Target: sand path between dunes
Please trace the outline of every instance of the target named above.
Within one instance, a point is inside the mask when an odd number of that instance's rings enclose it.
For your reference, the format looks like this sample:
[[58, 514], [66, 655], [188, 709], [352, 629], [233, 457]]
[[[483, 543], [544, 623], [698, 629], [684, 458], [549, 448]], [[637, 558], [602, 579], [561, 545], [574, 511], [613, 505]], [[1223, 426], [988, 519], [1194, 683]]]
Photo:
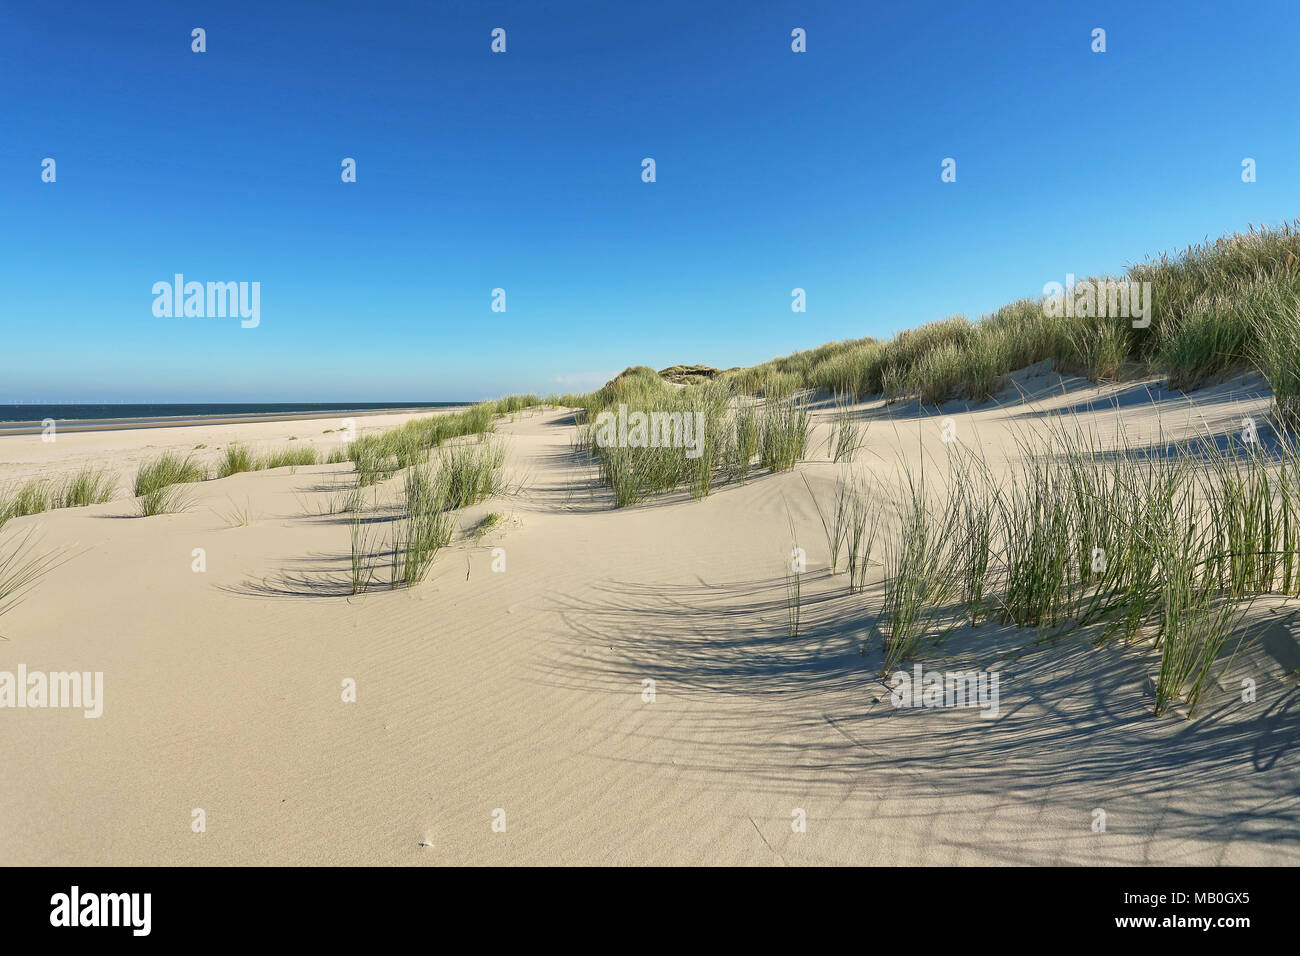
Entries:
[[[567, 415], [551, 409], [521, 413], [499, 427], [523, 494], [478, 505], [460, 518], [465, 529], [490, 510], [507, 516], [501, 532], [456, 541], [417, 589], [348, 595], [349, 529], [345, 516], [316, 513], [346, 485], [348, 466], [328, 465], [245, 474], [193, 486], [194, 504], [186, 513], [135, 519], [131, 500], [13, 520], [0, 541], [35, 526], [43, 543], [74, 555], [0, 623], [0, 670], [103, 671], [104, 716], [93, 720], [69, 710], [0, 710], [0, 862], [48, 864], [601, 864], [1300, 863], [1300, 690], [1262, 645], [1240, 660], [1194, 722], [1150, 716], [1147, 653], [1070, 641], [1034, 649], [1020, 632], [990, 631], [925, 656], [926, 667], [999, 669], [1002, 712], [990, 721], [974, 710], [896, 710], [874, 676], [878, 658], [859, 654], [876, 595], [847, 595], [843, 575], [828, 575], [823, 535], [800, 472], [720, 486], [702, 502], [680, 497], [615, 511], [571, 451]], [[896, 458], [939, 451], [937, 418], [868, 406], [869, 439], [856, 467], [886, 476]], [[1007, 422], [1032, 430], [1043, 411], [1097, 398], [1096, 389], [1076, 389], [1032, 407], [944, 411], [994, 458], [1015, 453]], [[1229, 423], [1268, 406], [1257, 391], [1207, 391], [1197, 409], [1166, 397], [1161, 421]], [[787, 509], [809, 558], [801, 635], [787, 636], [784, 570], [790, 549]], [[1155, 414], [1118, 390], [1119, 410], [1078, 413], [1151, 431]], [[804, 475], [822, 491], [835, 481], [820, 423]], [[1235, 688], [1241, 674], [1259, 679], [1258, 703], [1242, 706]], [[0, 460], [14, 464], [40, 454], [0, 438]], [[232, 527], [219, 515], [234, 502], [252, 512], [249, 526]], [[356, 681], [356, 703], [341, 701], [343, 680]], [[207, 832], [192, 832], [193, 809], [204, 810]], [[205, 550], [206, 573], [192, 571], [194, 548]], [[491, 570], [496, 547], [505, 549], [506, 571]], [[1106, 811], [1106, 832], [1094, 832], [1095, 809]], [[121, 438], [112, 455], [140, 454]], [[505, 832], [493, 831], [495, 810], [504, 810]], [[643, 700], [643, 680], [654, 680], [654, 701]]]

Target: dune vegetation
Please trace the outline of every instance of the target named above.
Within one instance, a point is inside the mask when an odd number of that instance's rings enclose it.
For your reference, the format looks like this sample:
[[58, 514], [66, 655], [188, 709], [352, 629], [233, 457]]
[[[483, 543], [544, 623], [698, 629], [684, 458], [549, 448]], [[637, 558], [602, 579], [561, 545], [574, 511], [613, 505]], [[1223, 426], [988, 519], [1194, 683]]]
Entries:
[[320, 462], [319, 454], [316, 448], [310, 445], [287, 446], [264, 454], [258, 457], [255, 463], [255, 470], [264, 470], [285, 467], [293, 467], [314, 465]]
[[351, 594], [365, 593], [374, 586], [382, 554], [388, 553], [390, 574], [388, 583], [391, 588], [415, 586], [424, 580], [439, 551], [446, 547], [453, 537], [456, 512], [495, 495], [508, 492], [504, 478], [504, 447], [489, 440], [477, 443], [455, 443], [441, 450], [436, 458], [413, 462], [402, 470], [403, 484], [395, 513], [380, 516], [387, 521], [373, 522], [366, 514], [361, 473], [357, 472], [352, 501], [348, 506], [351, 543]]
[[[810, 395], [835, 398], [827, 456], [848, 466], [830, 502], [817, 501], [834, 575], [846, 555], [847, 593], [865, 590], [870, 569], [878, 572], [879, 605], [863, 623], [882, 653], [882, 677], [965, 627], [992, 624], [1030, 629], [1043, 641], [1080, 628], [1095, 641], [1148, 645], [1158, 656], [1154, 708], [1160, 714], [1181, 700], [1189, 716], [1236, 649], [1244, 616], [1259, 596], [1300, 597], [1300, 363], [1300, 234], [1289, 224], [1226, 237], [1132, 266], [1122, 277], [1090, 281], [1149, 283], [1149, 324], [1115, 316], [1065, 315], [1034, 298], [1016, 301], [974, 323], [957, 316], [901, 333], [885, 342], [869, 338], [833, 343], [748, 368], [692, 376], [633, 366], [595, 392], [554, 400], [578, 410], [575, 449], [592, 457], [618, 508], [683, 488], [701, 498], [716, 480], [744, 481], [757, 457], [760, 470], [784, 471], [806, 457]], [[1012, 372], [1046, 361], [1059, 372], [1103, 382], [1161, 376], [1170, 388], [1187, 391], [1254, 370], [1273, 391], [1275, 422], [1258, 437], [1207, 434], [1158, 446], [1131, 442], [1121, 426], [1108, 440], [1062, 418], [1018, 438], [1018, 456], [995, 469], [976, 448], [954, 442], [942, 467], [923, 453], [918, 466], [900, 464], [896, 483], [866, 481], [850, 467], [866, 426], [846, 406], [861, 400], [982, 403], [999, 396]], [[681, 448], [598, 442], [598, 416], [621, 405], [647, 413], [704, 412], [698, 458]], [[791, 634], [798, 628], [799, 590], [787, 582]]]
[[[806, 456], [810, 422], [809, 395], [833, 396], [840, 407], [865, 399], [914, 400], [932, 407], [954, 399], [980, 404], [1000, 396], [1011, 373], [1045, 361], [1060, 373], [1081, 375], [1096, 383], [1161, 375], [1171, 388], [1189, 390], [1245, 372], [1259, 371], [1273, 391], [1279, 421], [1294, 426], [1300, 419], [1300, 238], [1296, 223], [1232, 235], [1134, 265], [1120, 277], [1095, 277], [1080, 281], [1103, 290], [1122, 283], [1149, 284], [1149, 322], [1049, 309], [1040, 297], [1017, 300], [974, 323], [961, 316], [936, 321], [883, 340], [867, 338], [831, 343], [754, 366], [721, 371], [705, 366], [673, 366], [658, 373], [645, 366], [632, 366], [593, 393], [553, 397], [552, 403], [578, 409], [576, 449], [597, 463], [600, 482], [613, 491], [616, 508], [682, 489], [703, 498], [718, 481], [745, 481], [756, 458], [759, 469], [786, 471]], [[600, 443], [597, 416], [621, 405], [649, 416], [704, 413], [698, 458], [679, 444]], [[851, 460], [863, 438], [853, 413], [837, 413], [831, 447], [833, 461]], [[1103, 291], [1086, 313], [1102, 311]]]
[[86, 465], [73, 475], [57, 481], [34, 479], [10, 489], [0, 489], [0, 528], [11, 518], [36, 514], [55, 509], [87, 506], [111, 501], [116, 493], [115, 482], [108, 470]]
[[[633, 505], [655, 495], [686, 489], [696, 499], [708, 495], [716, 483], [728, 481], [744, 482], [755, 466], [774, 472], [788, 470], [806, 455], [812, 414], [806, 397], [795, 393], [795, 389], [769, 390], [769, 398], [757, 406], [725, 384], [713, 380], [686, 387], [671, 386], [649, 367], [640, 366], [627, 369], [601, 389], [587, 395], [560, 397], [556, 403], [578, 409], [578, 429], [573, 448], [597, 464], [600, 482], [613, 491], [615, 507]], [[645, 443], [601, 440], [601, 415], [621, 408], [662, 421], [662, 427], [648, 427]]]
[[[998, 394], [1009, 373], [1046, 360], [1057, 370], [1102, 382], [1124, 375], [1164, 377], [1172, 388], [1188, 390], [1251, 368], [1261, 372], [1274, 392], [1280, 414], [1294, 423], [1300, 399], [1300, 222], [1273, 228], [1256, 228], [1134, 264], [1114, 281], [1151, 284], [1151, 323], [1142, 329], [1115, 317], [1049, 315], [1041, 298], [1020, 299], [973, 323], [960, 316], [930, 323], [884, 340], [866, 338], [830, 343], [755, 366], [721, 373], [715, 378], [743, 394], [760, 395], [774, 381], [857, 399], [880, 396], [891, 402], [913, 397], [930, 406], [955, 398], [981, 403]], [[1112, 277], [1095, 277], [1088, 281], [1099, 284]]]
[[41, 551], [37, 549], [34, 529], [30, 529], [20, 537], [11, 536], [6, 540], [0, 540], [0, 618], [21, 602], [41, 578], [64, 560], [64, 554], [59, 551]]
[[[496, 419], [543, 403], [536, 395], [517, 395], [472, 406], [462, 411], [415, 419], [388, 431], [356, 439], [332, 461], [353, 463], [355, 484], [342, 502], [331, 503], [330, 513], [348, 511], [351, 542], [350, 585], [352, 594], [366, 593], [375, 585], [382, 554], [388, 553], [389, 587], [411, 587], [423, 581], [439, 551], [450, 543], [455, 527], [455, 512], [509, 491], [504, 476], [505, 447], [490, 436]], [[388, 516], [388, 536], [365, 516], [364, 490], [400, 474], [403, 479], [402, 495], [395, 515]]]
[[978, 450], [954, 442], [942, 470], [932, 463], [902, 468], [896, 488], [882, 484], [871, 493], [845, 489], [822, 511], [829, 541], [842, 539], [850, 521], [878, 522], [872, 501], [885, 501], [881, 606], [870, 623], [882, 651], [885, 675], [963, 625], [990, 621], [1034, 630], [1041, 641], [1081, 627], [1096, 642], [1149, 643], [1160, 655], [1154, 707], [1158, 714], [1180, 698], [1192, 712], [1216, 673], [1246, 609], [1259, 596], [1300, 597], [1300, 440], [1282, 431], [1273, 444], [1228, 442], [1209, 434], [1156, 447], [1130, 444], [1121, 425], [1109, 440], [1064, 419], [1047, 429], [1019, 436], [1020, 454], [1003, 474], [993, 470]]
[[[473, 435], [485, 436], [493, 427], [495, 416], [498, 412], [498, 402], [484, 402], [463, 411], [418, 418], [385, 432], [360, 437], [348, 446], [345, 456], [353, 463], [362, 485], [370, 485], [382, 481], [402, 470], [426, 461], [431, 450], [452, 439]], [[512, 400], [503, 400], [514, 411], [524, 406]]]
[[181, 486], [205, 480], [207, 475], [202, 466], [194, 462], [192, 455], [182, 458], [176, 454], [167, 452], [142, 464], [138, 470], [133, 486], [133, 495], [137, 498], [140, 516], [145, 517], [183, 510], [187, 506], [189, 498]]
[[453, 510], [455, 506], [451, 491], [452, 475], [448, 469], [433, 470], [426, 465], [416, 465], [405, 474], [401, 511], [393, 524], [391, 555], [391, 587], [402, 585], [410, 587], [423, 581], [438, 552], [451, 541], [455, 525]]
[[255, 463], [254, 456], [247, 445], [240, 443], [232, 443], [226, 446], [222, 457], [217, 464], [216, 475], [218, 479], [227, 477], [234, 474], [254, 471]]

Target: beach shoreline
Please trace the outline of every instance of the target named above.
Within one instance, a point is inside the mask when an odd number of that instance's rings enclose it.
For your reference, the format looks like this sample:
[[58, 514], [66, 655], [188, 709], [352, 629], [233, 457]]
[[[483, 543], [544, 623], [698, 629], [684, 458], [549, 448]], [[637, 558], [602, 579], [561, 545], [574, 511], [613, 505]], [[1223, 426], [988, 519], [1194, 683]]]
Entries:
[[269, 416], [165, 425], [146, 424], [121, 427], [83, 428], [57, 423], [47, 442], [40, 430], [18, 433], [0, 432], [0, 489], [35, 479], [59, 480], [86, 467], [101, 468], [116, 476], [119, 487], [124, 494], [141, 462], [167, 452], [193, 457], [198, 464], [213, 467], [227, 445], [246, 444], [256, 454], [287, 446], [314, 445], [321, 460], [357, 437], [394, 428], [414, 418], [456, 412], [466, 406], [432, 408], [390, 411], [293, 414], [290, 418]]
[[[245, 424], [320, 420], [343, 417], [354, 418], [396, 414], [425, 414], [459, 410], [468, 407], [472, 402], [423, 406], [394, 406], [382, 408], [290, 411], [282, 412], [238, 413], [189, 416], [160, 416], [74, 419], [68, 418], [53, 418], [58, 432], [119, 431], [152, 428], [195, 427], [210, 425]], [[0, 421], [0, 437], [23, 435], [40, 435], [45, 427], [44, 420]]]

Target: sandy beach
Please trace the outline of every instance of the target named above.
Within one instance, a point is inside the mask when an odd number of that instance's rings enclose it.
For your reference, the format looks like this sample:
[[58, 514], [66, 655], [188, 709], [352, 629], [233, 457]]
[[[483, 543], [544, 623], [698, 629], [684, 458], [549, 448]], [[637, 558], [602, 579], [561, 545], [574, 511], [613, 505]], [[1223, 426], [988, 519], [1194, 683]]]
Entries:
[[[75, 421], [56, 428], [53, 441], [42, 441], [40, 433], [0, 436], [0, 488], [38, 478], [57, 480], [87, 466], [110, 469], [125, 493], [141, 462], [167, 452], [193, 457], [199, 464], [215, 464], [225, 447], [239, 442], [255, 453], [297, 444], [313, 446], [323, 459], [353, 438], [382, 432], [411, 419], [418, 413], [392, 412], [282, 418], [162, 427], [80, 429]], [[450, 408], [430, 414], [445, 414]]]
[[[445, 405], [436, 407], [398, 407], [378, 409], [301, 412], [265, 412], [214, 414], [206, 412], [188, 417], [180, 416], [162, 416], [133, 419], [121, 418], [52, 419], [56, 433], [66, 435], [84, 432], [133, 430], [237, 424], [256, 424], [278, 422], [343, 421], [357, 418], [391, 414], [418, 414], [442, 412], [464, 405]], [[0, 420], [0, 437], [28, 435], [40, 435], [46, 427], [46, 419]]]
[[[892, 707], [876, 650], [861, 654], [879, 575], [862, 594], [845, 595], [843, 573], [832, 575], [812, 494], [828, 490], [844, 467], [828, 460], [829, 405], [816, 411], [808, 460], [794, 470], [722, 486], [700, 501], [681, 493], [618, 510], [573, 447], [572, 413], [535, 407], [499, 419], [513, 492], [457, 513], [457, 534], [417, 588], [348, 593], [349, 519], [326, 507], [353, 480], [351, 463], [275, 469], [196, 483], [186, 511], [140, 519], [127, 492], [140, 461], [165, 449], [211, 456], [234, 440], [271, 448], [295, 436], [326, 451], [338, 440], [320, 420], [69, 434], [48, 445], [31, 436], [0, 438], [0, 484], [100, 464], [121, 476], [121, 496], [109, 503], [12, 519], [5, 537], [33, 532], [67, 556], [0, 625], [0, 670], [103, 672], [102, 716], [52, 709], [8, 710], [0, 721], [0, 846], [8, 864], [1248, 864], [1300, 862], [1300, 772], [1295, 611], [1261, 600], [1251, 612], [1255, 638], [1204, 700], [1195, 720], [1151, 715], [1151, 649], [1062, 638], [1042, 645], [1024, 630], [990, 627], [921, 654], [925, 668], [977, 667], [1003, 675], [996, 718], [971, 709]], [[1103, 430], [1119, 414], [1135, 438], [1188, 434], [1267, 414], [1270, 396], [1257, 379], [1239, 379], [1185, 397], [1142, 382], [1100, 388], [1041, 369], [1018, 374], [1002, 405], [929, 409], [867, 401], [853, 408], [868, 430], [853, 470], [888, 479], [901, 462], [942, 453], [939, 423], [946, 417], [994, 463], [1017, 455], [1015, 438], [1062, 410]], [[807, 556], [800, 635], [786, 633], [790, 521]], [[362, 436], [413, 417], [401, 414], [358, 419]], [[1258, 682], [1258, 703], [1240, 707], [1240, 678]], [[402, 483], [398, 477], [376, 487], [377, 514]], [[503, 519], [481, 538], [470, 532], [488, 512]], [[232, 502], [249, 513], [246, 526], [227, 520]]]

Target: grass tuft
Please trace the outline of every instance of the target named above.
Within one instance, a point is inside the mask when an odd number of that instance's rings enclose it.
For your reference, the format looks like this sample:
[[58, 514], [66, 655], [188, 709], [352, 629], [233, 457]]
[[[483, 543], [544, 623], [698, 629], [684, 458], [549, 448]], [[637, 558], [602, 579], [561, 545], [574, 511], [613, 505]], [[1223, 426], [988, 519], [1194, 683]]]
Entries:
[[234, 474], [254, 471], [255, 464], [252, 454], [247, 445], [237, 443], [233, 443], [225, 447], [224, 453], [217, 466], [216, 478], [224, 478]]
[[206, 472], [188, 455], [182, 458], [172, 452], [167, 452], [140, 466], [133, 484], [133, 494], [138, 500], [140, 515], [144, 517], [184, 510], [188, 505], [190, 498], [179, 485], [206, 480]]

